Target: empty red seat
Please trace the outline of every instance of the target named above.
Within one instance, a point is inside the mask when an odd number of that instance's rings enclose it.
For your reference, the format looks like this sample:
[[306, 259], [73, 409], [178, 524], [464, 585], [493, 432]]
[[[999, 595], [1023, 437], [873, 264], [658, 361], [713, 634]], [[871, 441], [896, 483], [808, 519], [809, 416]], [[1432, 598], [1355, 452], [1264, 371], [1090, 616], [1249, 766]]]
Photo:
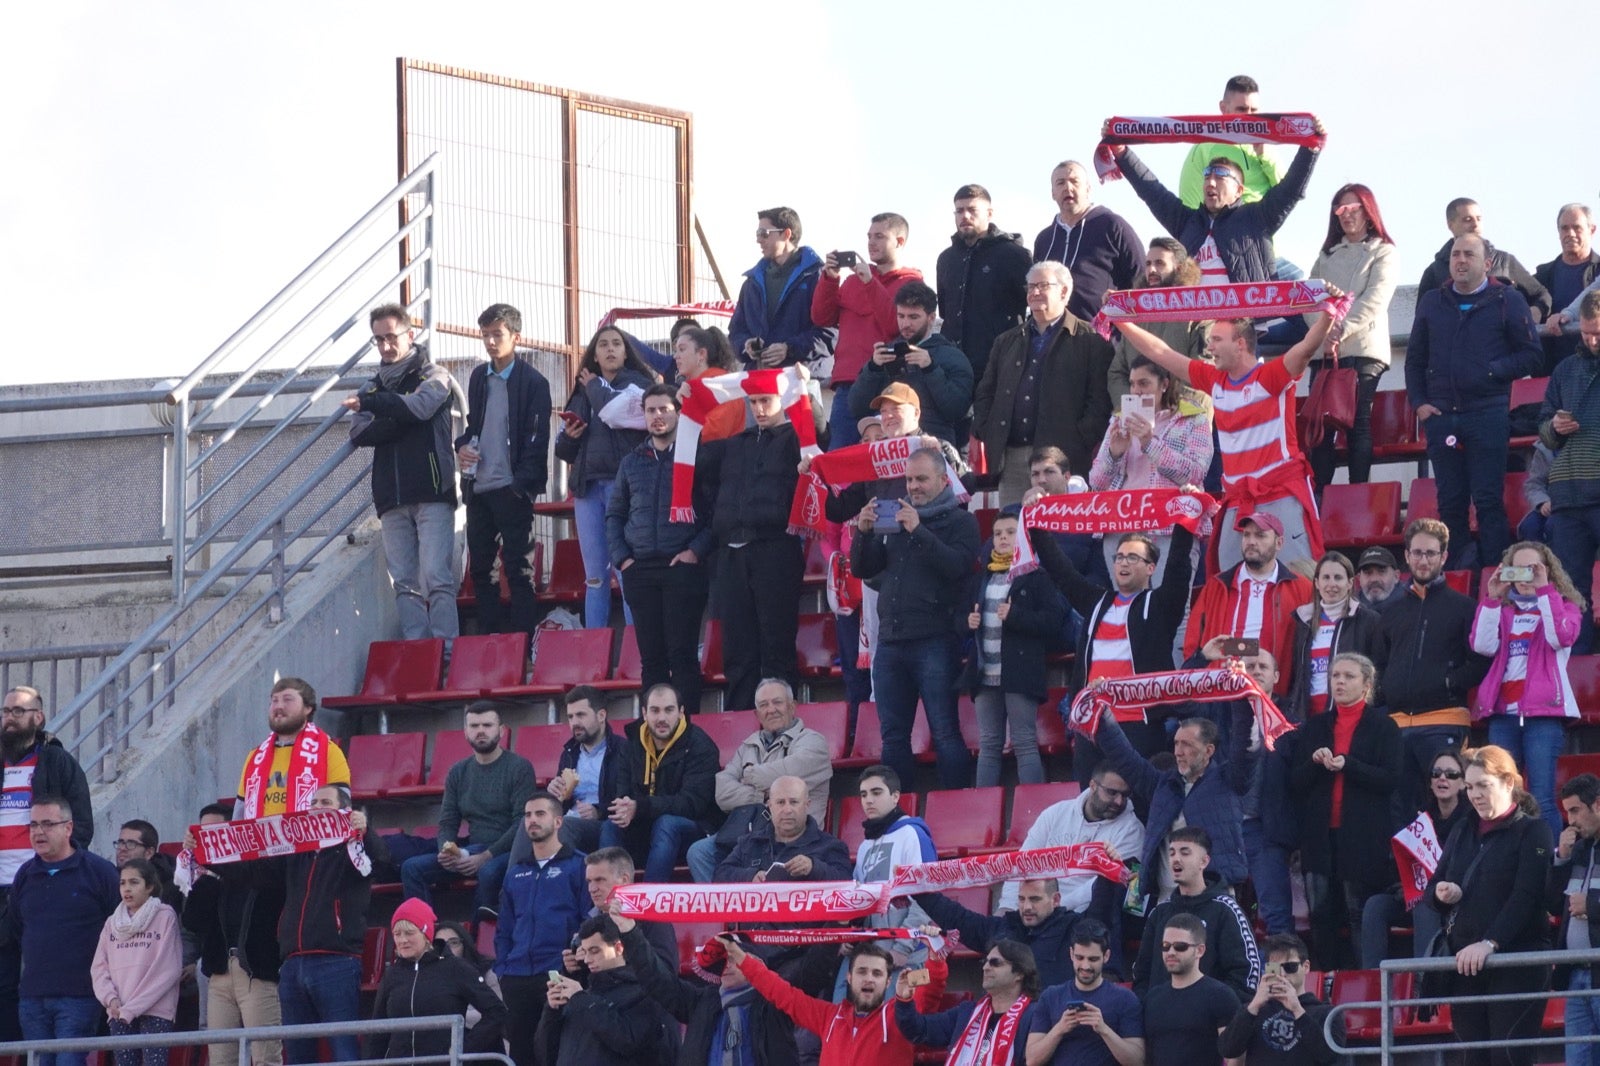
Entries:
[[605, 691], [626, 691], [640, 688], [642, 684], [642, 663], [638, 646], [635, 628], [629, 624], [623, 628], [616, 666], [607, 680], [593, 683], [595, 687]]
[[758, 729], [759, 725], [753, 710], [739, 711], [725, 711], [720, 713], [695, 715], [692, 720], [717, 744], [721, 765], [727, 765], [738, 747]]
[[[947, 891], [942, 893], [946, 898], [975, 913], [982, 915], [989, 915], [993, 913], [993, 886], [983, 886]], [[959, 945], [952, 954], [955, 958], [976, 958], [988, 949], [988, 944], [969, 944], [964, 941], [959, 941]]]
[[1049, 782], [1040, 784], [1018, 784], [1012, 791], [1012, 807], [1008, 831], [1002, 843], [1007, 847], [1020, 847], [1030, 830], [1044, 810], [1055, 804], [1079, 796], [1080, 789], [1076, 782]]
[[497, 930], [497, 919], [484, 918], [477, 921], [474, 936], [477, 949], [485, 959], [493, 959], [495, 955], [495, 937]]
[[1570, 656], [1568, 663], [1568, 677], [1573, 689], [1582, 720], [1587, 724], [1600, 723], [1600, 654]]
[[1425, 455], [1425, 444], [1404, 389], [1395, 389], [1376, 392], [1372, 409], [1371, 424], [1375, 458], [1381, 460], [1420, 458]]
[[411, 693], [438, 689], [443, 668], [444, 642], [441, 638], [408, 641], [374, 641], [369, 646], [361, 689], [355, 695], [324, 697], [321, 702], [325, 707], [395, 706]]
[[554, 518], [569, 518], [575, 514], [575, 500], [570, 494], [559, 500], [541, 500], [534, 503], [533, 512], [538, 515], [543, 515]]
[[821, 733], [828, 742], [830, 760], [836, 763], [844, 758], [848, 751], [848, 706], [844, 701], [801, 704], [797, 706], [797, 715], [807, 727]]
[[958, 697], [958, 722], [962, 738], [969, 751], [975, 754], [979, 751], [980, 743], [979, 725], [974, 701], [971, 696], [963, 694]]
[[702, 678], [708, 685], [721, 686], [726, 684], [726, 676], [723, 665], [720, 623], [718, 619], [712, 618], [707, 621], [701, 648], [701, 666]]
[[612, 630], [604, 629], [539, 630], [534, 660], [528, 683], [490, 689], [484, 694], [491, 697], [546, 696], [559, 695], [575, 685], [604, 681], [609, 670]]
[[516, 731], [512, 750], [527, 759], [534, 767], [537, 782], [542, 786], [555, 776], [563, 746], [572, 739], [572, 732], [569, 726], [562, 724], [520, 725]]
[[389, 950], [390, 946], [387, 928], [381, 925], [370, 925], [366, 930], [363, 942], [360, 970], [361, 980], [361, 992], [373, 992], [377, 989], [389, 959]]
[[1418, 477], [1411, 480], [1406, 510], [1406, 523], [1420, 518], [1439, 518], [1438, 509], [1437, 488], [1435, 479]]
[[[473, 755], [473, 751], [463, 732], [457, 729], [440, 732], [435, 736], [432, 755], [427, 775], [423, 781], [412, 786], [388, 790], [388, 795], [392, 797], [434, 796], [443, 795], [446, 779], [451, 767]], [[508, 727], [501, 726], [501, 747], [508, 747], [510, 731]]]
[[923, 816], [932, 829], [940, 858], [954, 857], [991, 852], [1003, 848], [1003, 814], [1004, 790], [1000, 786], [932, 791], [927, 794]]
[[346, 753], [350, 769], [352, 795], [357, 799], [377, 799], [393, 794], [395, 790], [415, 787], [422, 782], [425, 747], [427, 735], [420, 732], [376, 735], [356, 735], [349, 740]]
[[831, 613], [819, 614], [803, 614], [799, 616], [797, 635], [798, 669], [802, 677], [811, 678], [837, 677], [841, 674], [837, 664], [838, 646], [835, 616]]
[[574, 537], [556, 541], [552, 552], [550, 577], [547, 586], [537, 594], [541, 602], [577, 605], [583, 601], [586, 590], [586, 577], [578, 540]]
[[1374, 482], [1365, 484], [1348, 485], [1342, 484], [1328, 485], [1324, 490], [1320, 511], [1325, 543], [1332, 547], [1358, 550], [1374, 544], [1391, 544], [1399, 542], [1400, 526], [1401, 485], [1397, 482]]
[[[863, 703], [858, 706], [857, 720], [849, 757], [837, 764], [838, 768], [860, 768], [882, 762], [882, 741], [881, 728], [875, 703]], [[914, 757], [931, 758], [932, 748], [931, 730], [926, 720], [926, 714], [919, 711], [911, 731], [911, 745]]]
[[[1330, 1001], [1335, 1005], [1362, 1002], [1379, 1002], [1381, 997], [1381, 977], [1377, 970], [1345, 970], [1334, 973]], [[1347, 1041], [1376, 1041], [1381, 1033], [1381, 1007], [1352, 1009], [1344, 1014]]]
[[1474, 572], [1469, 570], [1454, 570], [1445, 572], [1445, 580], [1449, 587], [1469, 597], [1473, 595], [1473, 586]]
[[[1395, 1036], [1408, 1040], [1420, 1041], [1424, 1040], [1438, 1041], [1452, 1034], [1453, 1028], [1448, 1005], [1442, 1005], [1426, 1019], [1420, 1018], [1418, 1006], [1413, 1005], [1397, 1008], [1394, 1030]], [[1402, 972], [1394, 974], [1394, 1000], [1417, 998], [1416, 973]]]
[[[846, 846], [850, 854], [853, 858], [865, 839], [863, 822], [864, 815], [859, 795], [845, 795], [839, 803], [835, 834]], [[907, 815], [916, 814], [916, 795], [910, 792], [902, 792], [898, 804]]]
[[406, 702], [443, 702], [476, 700], [491, 691], [521, 684], [527, 668], [528, 634], [521, 632], [457, 637], [453, 644], [446, 680], [442, 688], [408, 695]]
[[[1600, 753], [1560, 755], [1557, 759], [1556, 779], [1555, 783], [1557, 793], [1570, 779], [1585, 773], [1600, 776]], [[1596, 658], [1592, 656], [1584, 658]]]
[[1070, 742], [1065, 723], [1059, 712], [1059, 703], [1066, 690], [1051, 690], [1045, 703], [1041, 704], [1038, 710], [1036, 721], [1037, 741], [1041, 754], [1048, 756], [1063, 754], [1069, 750]]
[[996, 518], [999, 512], [997, 508], [981, 508], [973, 511], [978, 527], [978, 533], [980, 544], [992, 538], [992, 529]]

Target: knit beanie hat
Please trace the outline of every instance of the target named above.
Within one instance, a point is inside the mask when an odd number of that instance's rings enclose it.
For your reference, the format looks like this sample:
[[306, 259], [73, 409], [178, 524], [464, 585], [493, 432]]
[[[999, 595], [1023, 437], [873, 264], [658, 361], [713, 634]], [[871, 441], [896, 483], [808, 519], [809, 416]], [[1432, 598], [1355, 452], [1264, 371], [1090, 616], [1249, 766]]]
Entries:
[[434, 911], [426, 902], [419, 898], [412, 898], [404, 901], [396, 909], [391, 919], [391, 928], [400, 921], [408, 921], [418, 928], [428, 942], [432, 942], [435, 935], [437, 919]]

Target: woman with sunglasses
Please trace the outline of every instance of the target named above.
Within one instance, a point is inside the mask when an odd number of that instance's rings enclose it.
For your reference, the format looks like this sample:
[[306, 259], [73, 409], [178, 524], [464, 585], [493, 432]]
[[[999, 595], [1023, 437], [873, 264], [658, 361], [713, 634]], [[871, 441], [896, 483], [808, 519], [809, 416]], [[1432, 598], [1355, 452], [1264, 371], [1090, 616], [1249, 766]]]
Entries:
[[[1309, 276], [1325, 280], [1354, 298], [1345, 317], [1329, 331], [1321, 352], [1311, 362], [1313, 377], [1331, 368], [1336, 354], [1342, 366], [1357, 370], [1355, 422], [1347, 433], [1349, 479], [1352, 485], [1369, 481], [1372, 458], [1371, 412], [1379, 381], [1390, 364], [1389, 306], [1396, 286], [1397, 256], [1371, 189], [1361, 184], [1346, 184], [1335, 193], [1331, 206], [1327, 235]], [[1329, 433], [1308, 456], [1319, 491], [1334, 479], [1334, 435]], [[1309, 326], [1315, 316], [1305, 316]]]
[[[1404, 752], [1398, 727], [1387, 714], [1369, 703], [1377, 669], [1363, 654], [1345, 653], [1334, 657], [1326, 672], [1331, 710], [1311, 717], [1298, 732], [1290, 782], [1302, 805], [1301, 862], [1307, 876], [1307, 892], [1318, 963], [1325, 970], [1353, 966], [1367, 898], [1381, 894], [1395, 879], [1390, 837], [1396, 829], [1392, 799], [1402, 779]], [[1338, 932], [1348, 925], [1350, 941], [1342, 944]]]

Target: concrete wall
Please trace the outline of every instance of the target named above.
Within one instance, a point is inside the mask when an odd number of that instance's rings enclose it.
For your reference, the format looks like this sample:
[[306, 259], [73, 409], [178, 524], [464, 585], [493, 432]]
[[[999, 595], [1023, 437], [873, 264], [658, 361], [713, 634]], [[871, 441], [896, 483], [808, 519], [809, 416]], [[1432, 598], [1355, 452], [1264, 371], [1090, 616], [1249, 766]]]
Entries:
[[[180, 704], [123, 756], [116, 781], [93, 790], [97, 829], [94, 851], [109, 855], [110, 828], [136, 816], [155, 824], [164, 839], [178, 839], [204, 803], [234, 794], [244, 757], [266, 736], [266, 704], [271, 685], [280, 676], [303, 676], [320, 694], [339, 695], [357, 690], [370, 641], [398, 637], [394, 603], [374, 522], [359, 531], [354, 545], [341, 542], [326, 549], [315, 571], [290, 589], [285, 622], [271, 627], [259, 621], [245, 629], [226, 652], [182, 686]], [[337, 713], [322, 711], [318, 723], [338, 733]]]

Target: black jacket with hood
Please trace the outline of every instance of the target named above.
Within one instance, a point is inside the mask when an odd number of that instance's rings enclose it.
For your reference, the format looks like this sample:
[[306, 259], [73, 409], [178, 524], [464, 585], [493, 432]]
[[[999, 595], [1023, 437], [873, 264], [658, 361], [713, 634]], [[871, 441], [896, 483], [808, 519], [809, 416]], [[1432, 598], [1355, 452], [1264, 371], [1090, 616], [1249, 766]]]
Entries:
[[1207, 869], [1204, 889], [1196, 896], [1185, 896], [1176, 891], [1166, 900], [1152, 908], [1146, 918], [1145, 931], [1133, 969], [1132, 990], [1143, 1000], [1152, 985], [1169, 983], [1170, 979], [1157, 950], [1165, 922], [1176, 914], [1192, 914], [1203, 922], [1206, 928], [1206, 950], [1201, 960], [1201, 972], [1227, 984], [1245, 1003], [1251, 999], [1262, 972], [1262, 960], [1249, 920], [1218, 873]]
[[[498, 1051], [507, 1011], [502, 999], [491, 989], [473, 965], [436, 945], [415, 960], [395, 959], [385, 970], [375, 997], [371, 1020], [433, 1017], [440, 1015], [465, 1015], [468, 1006], [477, 1008], [481, 1020], [466, 1032], [466, 1050], [470, 1052]], [[367, 1058], [406, 1058], [449, 1054], [450, 1030], [379, 1032], [364, 1038], [363, 1055]]]
[[936, 282], [939, 310], [943, 320], [940, 331], [966, 355], [972, 367], [974, 381], [981, 380], [994, 342], [1001, 334], [1020, 323], [1026, 310], [1026, 276], [1033, 262], [1029, 251], [1021, 242], [1021, 234], [1004, 232], [991, 222], [986, 233], [970, 246], [957, 234], [952, 236], [950, 246], [939, 253], [936, 268]]

